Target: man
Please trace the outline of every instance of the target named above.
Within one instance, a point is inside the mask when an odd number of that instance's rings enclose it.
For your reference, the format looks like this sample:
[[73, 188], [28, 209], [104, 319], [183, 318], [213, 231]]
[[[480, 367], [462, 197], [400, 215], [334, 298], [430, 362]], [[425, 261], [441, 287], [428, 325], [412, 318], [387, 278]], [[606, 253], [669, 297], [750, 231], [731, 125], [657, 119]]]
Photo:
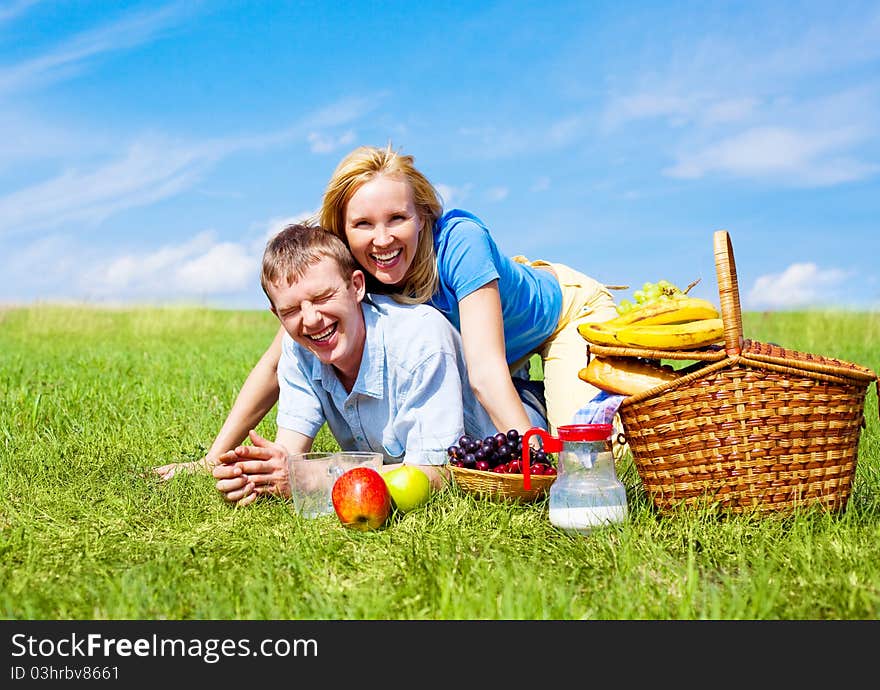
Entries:
[[[292, 224], [269, 241], [263, 257], [261, 285], [285, 331], [279, 367], [278, 432], [274, 443], [251, 431], [252, 446], [240, 446], [222, 455], [212, 472], [226, 500], [244, 506], [262, 495], [290, 496], [287, 453], [308, 452], [319, 429], [326, 423], [342, 449], [381, 452], [384, 456], [383, 472], [405, 463], [414, 464], [427, 474], [434, 489], [442, 488], [444, 480], [445, 449], [465, 433], [480, 438], [497, 433], [488, 414], [477, 401], [469, 385], [458, 331], [435, 309], [425, 305], [402, 305], [385, 296], [366, 297], [365, 278], [341, 240], [321, 228]], [[547, 422], [538, 410], [527, 405], [533, 425], [545, 427]]]

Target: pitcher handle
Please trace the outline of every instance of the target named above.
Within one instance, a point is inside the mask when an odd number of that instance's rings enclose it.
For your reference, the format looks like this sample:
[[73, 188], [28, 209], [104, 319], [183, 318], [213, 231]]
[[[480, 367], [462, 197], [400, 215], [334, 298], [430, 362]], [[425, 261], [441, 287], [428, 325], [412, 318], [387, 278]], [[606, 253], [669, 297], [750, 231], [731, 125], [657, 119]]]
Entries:
[[558, 452], [562, 450], [562, 443], [558, 438], [553, 436], [543, 429], [534, 427], [526, 431], [522, 438], [521, 462], [523, 474], [523, 488], [527, 491], [531, 489], [530, 447], [528, 442], [531, 437], [535, 435], [540, 436], [543, 445], [543, 449], [547, 452]]

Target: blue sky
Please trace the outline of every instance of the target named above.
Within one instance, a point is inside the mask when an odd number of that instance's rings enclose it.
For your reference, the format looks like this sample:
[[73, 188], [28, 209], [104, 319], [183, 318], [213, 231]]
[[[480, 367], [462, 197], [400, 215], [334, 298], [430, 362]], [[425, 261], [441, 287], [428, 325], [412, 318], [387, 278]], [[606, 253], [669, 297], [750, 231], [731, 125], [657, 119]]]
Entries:
[[409, 154], [440, 190], [448, 207], [460, 206], [483, 218], [505, 253], [565, 262], [606, 283], [633, 286], [665, 277], [683, 287], [699, 278], [694, 295], [717, 299], [712, 232], [726, 228], [732, 237], [743, 309], [766, 310], [831, 306], [877, 310], [880, 306], [880, 4], [851, 2], [234, 2], [116, 2], [5, 0], [0, 3], [0, 239], [3, 273], [0, 302], [191, 303], [234, 308], [266, 308], [257, 273], [265, 240], [285, 223], [314, 212], [336, 162], [357, 144], [392, 145]]

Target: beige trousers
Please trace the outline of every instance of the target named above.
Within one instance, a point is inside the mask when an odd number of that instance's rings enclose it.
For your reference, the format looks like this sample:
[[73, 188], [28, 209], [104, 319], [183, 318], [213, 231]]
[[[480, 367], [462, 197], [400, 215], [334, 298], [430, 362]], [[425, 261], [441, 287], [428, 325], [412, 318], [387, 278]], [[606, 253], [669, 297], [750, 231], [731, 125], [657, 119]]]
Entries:
[[[587, 343], [577, 330], [581, 323], [606, 321], [617, 316], [615, 302], [608, 288], [597, 281], [565, 265], [537, 260], [532, 262], [522, 256], [515, 256], [513, 261], [552, 271], [561, 284], [563, 299], [562, 311], [557, 329], [537, 350], [542, 360], [549, 430], [555, 436], [558, 426], [570, 424], [576, 412], [598, 393], [599, 389], [581, 380], [577, 373], [587, 365]], [[511, 366], [512, 372], [523, 364], [524, 360]]]

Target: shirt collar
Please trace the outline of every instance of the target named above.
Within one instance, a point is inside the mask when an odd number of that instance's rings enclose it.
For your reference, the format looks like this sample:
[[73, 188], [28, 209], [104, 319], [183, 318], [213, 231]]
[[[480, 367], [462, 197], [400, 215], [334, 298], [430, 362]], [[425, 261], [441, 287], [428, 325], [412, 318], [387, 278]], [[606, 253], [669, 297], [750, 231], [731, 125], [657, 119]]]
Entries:
[[[360, 305], [364, 316], [366, 335], [364, 350], [359, 371], [351, 392], [378, 398], [383, 396], [385, 376], [385, 345], [383, 323], [380, 319], [384, 311], [380, 305], [370, 301], [366, 298]], [[322, 381], [323, 386], [327, 391], [332, 383], [339, 383], [338, 376], [332, 365], [322, 363], [317, 357], [312, 357], [311, 375], [312, 381]]]
[[357, 392], [377, 398], [381, 398], [384, 390], [386, 360], [385, 354], [384, 321], [380, 320], [384, 312], [380, 306], [372, 302], [367, 298], [361, 304], [365, 322], [366, 340], [362, 360], [357, 379], [351, 392]]

